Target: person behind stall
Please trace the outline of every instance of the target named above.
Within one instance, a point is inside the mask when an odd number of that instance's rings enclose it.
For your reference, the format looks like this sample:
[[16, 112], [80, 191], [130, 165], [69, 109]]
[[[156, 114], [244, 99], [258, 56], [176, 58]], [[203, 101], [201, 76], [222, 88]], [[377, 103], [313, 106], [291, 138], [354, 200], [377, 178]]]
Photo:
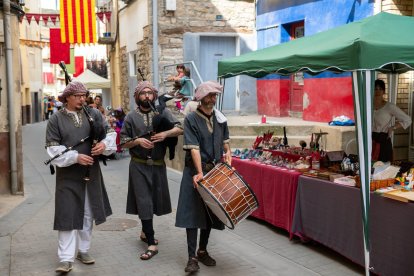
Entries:
[[398, 107], [394, 104], [389, 102], [384, 99], [385, 89], [385, 85], [384, 81], [377, 79], [375, 82], [375, 86], [373, 107], [374, 109], [373, 114], [372, 137], [372, 161], [382, 161], [384, 162], [393, 161], [393, 149], [391, 139], [393, 132], [398, 129], [407, 129], [412, 121], [410, 117]]
[[[199, 270], [198, 260], [206, 266], [215, 266], [216, 262], [209, 254], [207, 250], [207, 246], [210, 234], [212, 228], [223, 230], [225, 225], [211, 212], [208, 212], [207, 208], [196, 189], [198, 183], [208, 171], [214, 168], [214, 164], [221, 161], [224, 152], [224, 161], [231, 165], [231, 157], [229, 132], [226, 117], [213, 108], [216, 103], [218, 94], [222, 93], [223, 88], [219, 83], [212, 81], [208, 81], [201, 84], [196, 88], [195, 95], [196, 100], [200, 101], [200, 104], [196, 111], [190, 113], [185, 117], [184, 124], [184, 135], [185, 165], [181, 182], [176, 217], [176, 227], [186, 228], [188, 253], [188, 261], [184, 272], [195, 272]], [[198, 230], [200, 228], [200, 237], [198, 250], [196, 254]]]

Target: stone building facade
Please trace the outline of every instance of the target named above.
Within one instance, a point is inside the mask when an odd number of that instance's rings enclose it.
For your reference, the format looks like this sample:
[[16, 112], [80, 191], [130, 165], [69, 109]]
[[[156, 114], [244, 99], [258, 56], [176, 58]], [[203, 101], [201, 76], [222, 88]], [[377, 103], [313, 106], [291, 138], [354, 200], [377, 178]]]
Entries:
[[[11, 56], [10, 65], [6, 61], [6, 52], [5, 33], [3, 31], [0, 37], [0, 46], [2, 49], [2, 53], [0, 56], [0, 83], [1, 87], [0, 94], [0, 151], [0, 194], [20, 194], [24, 193], [23, 172], [22, 134], [22, 124], [21, 109], [22, 103], [21, 86], [20, 49], [19, 37], [20, 33], [19, 28], [19, 20], [18, 16], [23, 14], [19, 1], [11, 1], [11, 6], [9, 22], [10, 26]], [[8, 75], [7, 66], [11, 66], [12, 76], [12, 90], [9, 94], [7, 83]], [[10, 142], [11, 133], [14, 133], [16, 149], [15, 156], [11, 157]], [[0, 21], [2, 21], [2, 27], [5, 20], [2, 6], [0, 9]], [[10, 122], [10, 112], [13, 112], [14, 122]], [[13, 184], [12, 173], [16, 176], [16, 183]], [[16, 160], [15, 168], [13, 168], [12, 159]], [[8, 98], [10, 96], [10, 104]], [[14, 125], [14, 129], [10, 128]]]
[[[253, 0], [242, 0], [238, 1], [222, 0], [212, 0], [208, 1], [192, 0], [177, 0], [175, 11], [167, 10], [165, 6], [165, 1], [158, 1], [158, 64], [160, 84], [162, 89], [162, 69], [166, 65], [184, 62], [185, 57], [184, 34], [207, 34], [213, 36], [227, 35], [236, 37], [239, 35], [250, 35], [254, 34], [255, 21], [255, 4]], [[148, 0], [148, 20], [149, 24], [143, 28], [143, 40], [137, 41], [136, 62], [136, 66], [142, 68], [146, 78], [151, 81], [153, 76], [152, 55], [152, 1]], [[122, 106], [128, 108], [130, 104], [131, 89], [128, 84], [128, 71], [130, 67], [128, 53], [124, 47], [120, 49], [120, 68], [121, 81], [120, 90]], [[138, 74], [137, 79], [142, 79]]]

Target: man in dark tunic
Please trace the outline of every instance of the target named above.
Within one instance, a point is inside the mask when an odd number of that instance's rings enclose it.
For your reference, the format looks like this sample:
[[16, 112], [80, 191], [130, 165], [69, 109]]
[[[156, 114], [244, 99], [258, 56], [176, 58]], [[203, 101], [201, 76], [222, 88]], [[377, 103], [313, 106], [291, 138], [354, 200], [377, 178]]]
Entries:
[[[231, 165], [231, 153], [229, 143], [229, 133], [226, 118], [218, 110], [213, 109], [216, 103], [217, 95], [222, 92], [222, 86], [216, 82], [212, 81], [207, 81], [198, 86], [195, 93], [195, 99], [201, 103], [196, 111], [189, 113], [186, 117], [184, 123], [184, 150], [186, 150], [185, 163], [181, 184], [176, 217], [176, 226], [186, 228], [189, 260], [185, 268], [185, 272], [194, 272], [199, 270], [198, 260], [208, 266], [215, 266], [216, 262], [207, 251], [207, 246], [211, 228], [223, 230], [224, 226], [211, 211], [208, 214], [204, 204], [196, 189], [199, 181], [203, 178], [203, 175], [213, 168], [215, 163], [221, 161], [224, 152], [224, 161]], [[201, 228], [200, 235], [199, 248], [196, 255], [197, 236], [198, 228]]]
[[[92, 133], [94, 137], [86, 140], [57, 158], [53, 160], [51, 164], [56, 166], [55, 214], [54, 221], [54, 230], [58, 230], [58, 237], [59, 241], [58, 252], [60, 263], [56, 271], [65, 273], [71, 271], [76, 252], [78, 251], [76, 258], [86, 264], [92, 264], [96, 261], [87, 253], [90, 248], [93, 220], [97, 225], [106, 221], [106, 217], [112, 214], [99, 163], [95, 157], [103, 153], [110, 155], [109, 146], [113, 146], [117, 135], [106, 135], [103, 126], [102, 117], [99, 111], [95, 109], [89, 109], [89, 115], [94, 119], [92, 131], [87, 115], [82, 108], [86, 98], [87, 90], [81, 82], [70, 82], [59, 99], [64, 104], [64, 108], [52, 115], [48, 122], [46, 134], [46, 147], [48, 154], [52, 157], [77, 144]], [[88, 169], [90, 181], [83, 180]], [[94, 146], [93, 139], [98, 141]]]
[[139, 238], [148, 244], [148, 249], [139, 256], [143, 260], [148, 260], [158, 253], [157, 245], [158, 241], [154, 239], [153, 218], [154, 214], [158, 216], [170, 213], [172, 211], [166, 170], [166, 166], [164, 160], [169, 139], [181, 135], [183, 131], [180, 123], [172, 114], [169, 109], [163, 108], [156, 110], [154, 106], [154, 102], [157, 96], [157, 90], [149, 81], [143, 81], [138, 84], [135, 90], [134, 96], [137, 108], [126, 115], [120, 134], [123, 147], [129, 148], [131, 159], [129, 167], [129, 177], [127, 203], [126, 213], [131, 214], [137, 214], [142, 224], [142, 232]]

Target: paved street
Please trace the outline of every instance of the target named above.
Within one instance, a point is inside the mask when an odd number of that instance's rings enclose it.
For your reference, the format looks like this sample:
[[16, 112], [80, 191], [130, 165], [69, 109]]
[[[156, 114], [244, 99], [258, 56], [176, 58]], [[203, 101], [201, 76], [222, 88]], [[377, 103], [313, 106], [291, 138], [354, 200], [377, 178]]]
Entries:
[[[110, 217], [108, 222], [94, 229], [91, 253], [96, 259], [95, 265], [85, 265], [76, 260], [71, 275], [185, 275], [184, 269], [187, 259], [185, 230], [174, 227], [175, 213], [181, 176], [180, 172], [169, 170], [168, 174], [173, 207], [173, 214], [154, 218], [156, 237], [159, 241], [159, 254], [149, 261], [141, 261], [138, 255], [146, 249], [145, 244], [137, 239], [140, 227], [136, 217], [125, 214], [125, 208], [129, 158], [125, 157], [118, 160], [110, 160], [107, 167], [102, 166], [105, 181], [114, 214]], [[23, 144], [25, 191], [24, 201], [0, 219], [0, 275], [55, 275], [54, 271], [58, 263], [57, 254], [57, 232], [52, 230], [54, 207], [54, 176], [50, 175], [49, 168], [42, 163], [48, 158], [44, 149], [45, 122], [23, 126]], [[290, 241], [286, 232], [252, 219], [247, 219], [237, 226], [235, 230], [213, 231], [210, 239], [209, 250], [211, 254], [217, 261], [217, 266], [212, 268], [201, 265], [200, 275], [363, 275], [363, 269], [328, 249], [315, 243], [302, 244], [297, 240]]]

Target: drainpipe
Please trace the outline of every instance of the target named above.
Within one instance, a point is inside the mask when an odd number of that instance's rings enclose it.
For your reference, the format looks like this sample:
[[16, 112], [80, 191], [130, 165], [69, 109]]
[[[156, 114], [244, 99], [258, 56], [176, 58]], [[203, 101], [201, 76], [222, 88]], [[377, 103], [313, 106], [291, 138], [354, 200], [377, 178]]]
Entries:
[[11, 14], [10, 10], [10, 1], [5, 0], [7, 1], [3, 1], [3, 8], [4, 30], [5, 49], [6, 59], [6, 69], [7, 91], [8, 112], [9, 134], [10, 157], [11, 177], [11, 190], [12, 194], [17, 194], [18, 189], [17, 180], [16, 142], [16, 135], [15, 131], [16, 127], [15, 120], [14, 97], [13, 76], [13, 71], [12, 54], [13, 52], [11, 44], [11, 31], [10, 18]]
[[153, 61], [153, 85], [158, 88], [159, 86], [159, 79], [158, 58], [158, 0], [153, 0], [152, 3], [152, 15], [153, 21], [152, 19], [153, 31], [153, 43], [152, 48], [153, 58], [152, 63]]

